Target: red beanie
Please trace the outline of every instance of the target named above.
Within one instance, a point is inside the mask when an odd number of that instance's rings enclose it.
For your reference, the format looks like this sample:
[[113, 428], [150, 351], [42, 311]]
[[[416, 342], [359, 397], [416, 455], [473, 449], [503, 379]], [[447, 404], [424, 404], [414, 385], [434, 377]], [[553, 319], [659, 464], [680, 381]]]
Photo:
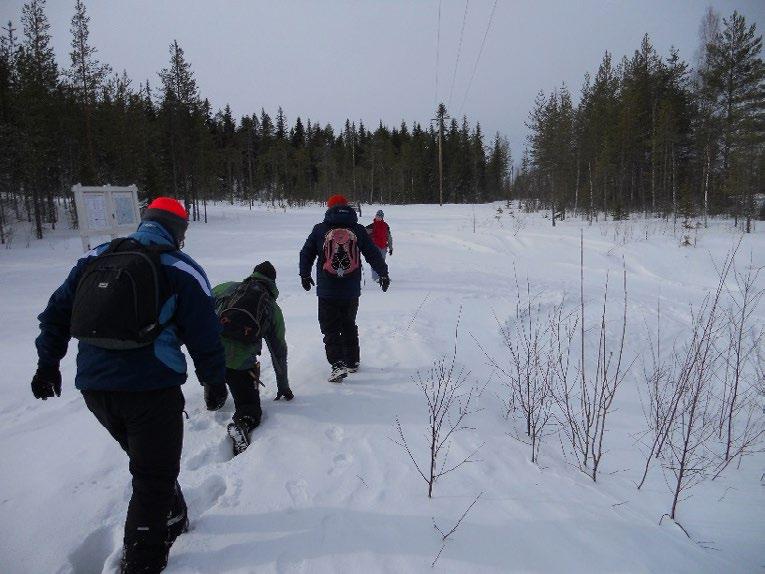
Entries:
[[348, 205], [347, 199], [342, 195], [337, 194], [330, 197], [327, 202], [327, 207], [331, 208], [338, 205]]
[[181, 203], [175, 199], [167, 197], [159, 197], [155, 199], [148, 205], [147, 209], [154, 209], [166, 211], [171, 213], [188, 221], [188, 213]]

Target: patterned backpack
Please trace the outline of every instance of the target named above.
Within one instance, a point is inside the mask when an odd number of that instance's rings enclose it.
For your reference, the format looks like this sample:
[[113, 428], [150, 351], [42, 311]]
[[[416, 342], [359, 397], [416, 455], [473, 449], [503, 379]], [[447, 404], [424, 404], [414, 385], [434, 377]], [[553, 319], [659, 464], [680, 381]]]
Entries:
[[324, 272], [333, 277], [340, 278], [344, 278], [359, 269], [360, 265], [360, 257], [358, 245], [358, 238], [353, 232], [345, 228], [336, 228], [327, 232], [325, 236], [323, 252], [324, 252], [324, 261], [323, 268]]
[[246, 344], [255, 344], [263, 335], [267, 322], [265, 318], [271, 297], [267, 289], [259, 282], [252, 278], [248, 278], [239, 285], [231, 295], [217, 302], [216, 309], [222, 330], [221, 337]]

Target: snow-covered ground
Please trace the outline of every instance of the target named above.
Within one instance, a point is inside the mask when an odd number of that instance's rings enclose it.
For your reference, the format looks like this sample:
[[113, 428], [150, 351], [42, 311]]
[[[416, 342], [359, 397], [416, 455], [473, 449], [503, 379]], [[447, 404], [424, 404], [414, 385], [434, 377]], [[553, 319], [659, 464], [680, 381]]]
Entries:
[[[636, 388], [642, 355], [647, 351], [644, 322], [654, 318], [657, 298], [661, 296], [667, 342], [688, 328], [689, 308], [716, 284], [715, 265], [739, 238], [724, 221], [698, 232], [696, 247], [681, 247], [671, 224], [655, 220], [586, 224], [571, 219], [554, 228], [539, 214], [496, 217], [496, 206], [385, 206], [395, 243], [388, 294], [367, 280], [359, 312], [363, 368], [340, 386], [325, 382], [328, 371], [316, 317], [316, 297], [301, 290], [297, 274], [297, 254], [313, 224], [321, 219], [324, 209], [313, 207], [288, 211], [220, 205], [210, 208], [210, 224], [192, 224], [185, 250], [203, 265], [213, 283], [242, 278], [264, 258], [274, 262], [287, 328], [292, 403], [271, 401], [276, 391], [270, 367], [265, 371], [264, 420], [247, 452], [232, 460], [225, 430], [233, 404], [214, 414], [205, 411], [200, 387], [192, 377], [184, 387], [188, 414], [180, 481], [189, 504], [192, 529], [172, 547], [168, 572], [370, 572], [428, 572], [442, 543], [433, 523], [449, 529], [481, 491], [482, 496], [443, 550], [434, 570], [446, 572], [752, 572], [765, 569], [765, 455], [752, 456], [718, 480], [700, 485], [680, 507], [679, 518], [694, 540], [660, 516], [670, 509], [671, 495], [659, 469], [653, 469], [643, 490], [636, 490], [643, 460], [635, 436], [645, 427]], [[88, 411], [73, 385], [74, 351], [63, 362], [64, 387], [61, 399], [34, 401], [28, 385], [35, 368], [36, 316], [82, 251], [79, 239], [70, 231], [58, 231], [28, 246], [18, 236], [13, 248], [0, 253], [0, 572], [112, 572], [117, 564], [130, 485], [126, 457]], [[505, 388], [489, 366], [476, 340], [492, 355], [502, 352], [496, 317], [508, 318], [515, 307], [513, 271], [546, 301], [579, 294], [579, 229], [584, 230], [586, 300], [595, 308], [608, 270], [616, 278], [625, 262], [629, 288], [629, 354], [639, 359], [619, 394], [606, 438], [607, 452], [598, 484], [564, 462], [558, 440], [551, 436], [543, 443], [539, 467], [529, 462], [529, 448], [510, 436], [512, 425], [504, 416]], [[454, 347], [454, 329], [462, 306], [456, 360], [471, 370], [471, 381], [484, 387], [468, 429], [458, 434], [450, 456], [459, 459], [484, 442], [475, 461], [444, 477], [436, 486], [433, 500], [396, 439], [395, 420], [398, 416], [417, 457], [426, 455], [424, 402], [411, 377]], [[765, 265], [765, 228], [743, 238], [739, 259]], [[760, 308], [756, 320], [765, 322], [765, 309]]]

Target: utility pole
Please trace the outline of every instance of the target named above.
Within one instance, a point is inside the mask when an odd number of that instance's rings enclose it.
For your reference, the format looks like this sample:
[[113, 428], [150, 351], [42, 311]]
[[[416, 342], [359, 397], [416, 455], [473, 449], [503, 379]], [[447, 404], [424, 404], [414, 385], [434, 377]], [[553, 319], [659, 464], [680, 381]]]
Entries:
[[450, 118], [447, 113], [445, 105], [441, 102], [436, 111], [436, 116], [438, 117], [432, 119], [431, 122], [438, 121], [438, 153], [439, 175], [439, 205], [443, 206], [443, 157], [442, 148], [444, 125], [444, 120]]
[[356, 134], [355, 121], [352, 125], [351, 137], [352, 159], [352, 173], [353, 191], [353, 195], [354, 199], [358, 199], [356, 192], [356, 156], [355, 152], [356, 144]]

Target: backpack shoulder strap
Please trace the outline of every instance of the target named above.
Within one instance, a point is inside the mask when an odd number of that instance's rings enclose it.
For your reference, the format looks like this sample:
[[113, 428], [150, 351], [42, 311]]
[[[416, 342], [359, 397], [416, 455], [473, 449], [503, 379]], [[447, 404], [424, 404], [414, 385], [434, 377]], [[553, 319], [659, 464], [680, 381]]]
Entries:
[[143, 248], [149, 252], [159, 254], [172, 252], [177, 251], [177, 247], [166, 245], [153, 244], [148, 246], [144, 246], [141, 244]]
[[125, 251], [129, 250], [137, 244], [138, 246], [142, 247], [140, 243], [134, 239], [130, 237], [122, 237], [113, 239], [109, 244], [109, 247], [103, 253], [112, 253], [120, 251]]

